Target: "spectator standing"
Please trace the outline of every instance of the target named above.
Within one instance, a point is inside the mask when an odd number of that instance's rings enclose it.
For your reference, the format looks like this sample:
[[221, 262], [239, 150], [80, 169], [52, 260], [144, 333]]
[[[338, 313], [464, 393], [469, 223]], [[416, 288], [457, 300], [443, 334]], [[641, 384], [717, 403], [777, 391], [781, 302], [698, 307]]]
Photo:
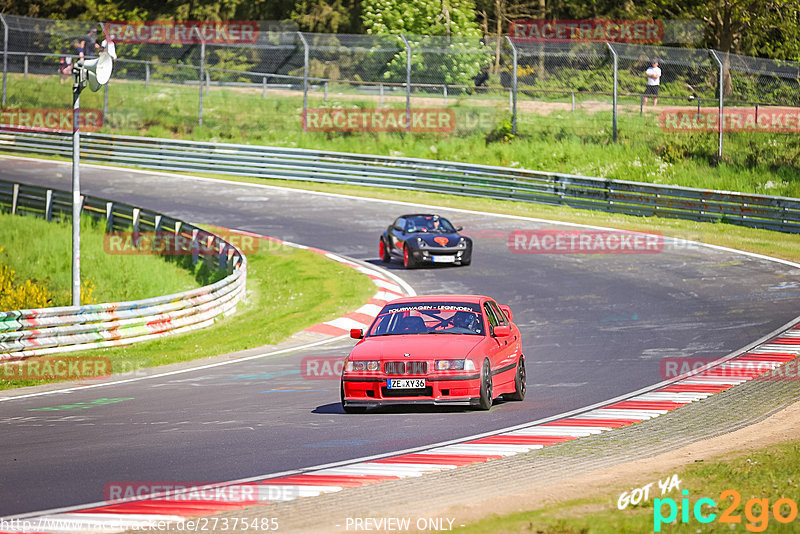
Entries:
[[[58, 68], [61, 77], [60, 81], [62, 84], [66, 82], [72, 74], [73, 64], [73, 58], [71, 53], [68, 53], [60, 59], [59, 70]], [[80, 44], [77, 40], [72, 44], [77, 54], [80, 52]]]
[[658, 61], [654, 60], [651, 67], [646, 70], [647, 82], [643, 99], [643, 103], [646, 107], [648, 99], [648, 95], [653, 95], [654, 103], [654, 108], [657, 104], [660, 85], [660, 80], [662, 72], [658, 65], [659, 65]]
[[97, 28], [91, 28], [89, 32], [84, 36], [82, 42], [81, 40], [79, 51], [80, 59], [87, 58], [95, 57], [95, 51], [99, 46], [97, 43]]

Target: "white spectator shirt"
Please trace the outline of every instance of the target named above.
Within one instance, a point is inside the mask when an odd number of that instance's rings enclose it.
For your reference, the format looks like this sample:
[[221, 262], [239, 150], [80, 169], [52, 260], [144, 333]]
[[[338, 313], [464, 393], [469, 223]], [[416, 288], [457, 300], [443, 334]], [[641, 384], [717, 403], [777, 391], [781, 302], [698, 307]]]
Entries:
[[[660, 85], [661, 69], [658, 67], [652, 67], [652, 66], [646, 70], [647, 78], [647, 85], [652, 86], [656, 85]], [[656, 76], [654, 77], [650, 76]]]

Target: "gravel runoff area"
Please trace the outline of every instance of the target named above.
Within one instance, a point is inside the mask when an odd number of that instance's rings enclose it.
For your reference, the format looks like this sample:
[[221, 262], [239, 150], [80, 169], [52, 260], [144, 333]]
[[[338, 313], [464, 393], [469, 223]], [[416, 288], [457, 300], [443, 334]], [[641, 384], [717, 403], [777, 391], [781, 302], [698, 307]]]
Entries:
[[503, 514], [538, 508], [557, 501], [580, 498], [604, 489], [610, 500], [618, 497], [620, 486], [631, 488], [692, 462], [742, 451], [800, 437], [800, 380], [770, 379], [779, 369], [770, 373], [648, 421], [522, 454], [442, 472], [348, 489], [335, 493], [219, 514], [215, 517], [260, 519], [277, 518], [280, 532], [348, 532], [346, 518], [410, 518], [413, 526], [419, 518], [454, 518], [453, 528], [497, 512]]

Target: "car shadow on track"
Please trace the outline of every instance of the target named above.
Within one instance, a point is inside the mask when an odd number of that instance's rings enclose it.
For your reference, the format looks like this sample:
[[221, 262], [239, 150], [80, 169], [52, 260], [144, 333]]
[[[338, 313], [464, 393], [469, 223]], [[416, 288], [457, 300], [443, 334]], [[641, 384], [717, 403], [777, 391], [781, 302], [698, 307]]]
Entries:
[[[465, 406], [427, 405], [397, 405], [369, 409], [363, 414], [357, 415], [376, 415], [380, 414], [384, 415], [401, 414], [432, 414], [455, 413], [470, 413], [482, 411]], [[337, 402], [319, 406], [311, 412], [315, 414], [345, 414], [341, 404]], [[501, 399], [496, 399], [492, 407], [493, 409], [507, 403]], [[346, 414], [349, 416], [353, 414]]]
[[[390, 263], [385, 263], [378, 259], [370, 259], [363, 262], [392, 271], [405, 271], [410, 269], [406, 269], [400, 261], [393, 261]], [[416, 267], [410, 270], [423, 270], [456, 269], [466, 267], [450, 263], [444, 263], [436, 264], [431, 263]]]

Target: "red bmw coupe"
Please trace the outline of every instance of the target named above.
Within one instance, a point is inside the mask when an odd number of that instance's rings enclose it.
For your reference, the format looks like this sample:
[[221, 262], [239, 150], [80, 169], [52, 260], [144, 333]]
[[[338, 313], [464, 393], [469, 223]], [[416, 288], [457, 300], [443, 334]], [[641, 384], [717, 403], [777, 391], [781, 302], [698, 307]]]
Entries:
[[512, 322], [513, 315], [509, 307], [499, 305], [491, 298], [484, 296], [433, 295], [402, 298], [391, 302], [383, 308], [365, 334], [361, 329], [351, 329], [351, 338], [360, 339], [346, 359], [341, 382], [341, 403], [346, 413], [362, 412], [368, 408], [392, 404], [439, 404], [473, 406], [483, 410], [489, 409], [494, 399], [501, 395], [510, 400], [523, 400], [526, 392], [526, 375], [519, 328]]

